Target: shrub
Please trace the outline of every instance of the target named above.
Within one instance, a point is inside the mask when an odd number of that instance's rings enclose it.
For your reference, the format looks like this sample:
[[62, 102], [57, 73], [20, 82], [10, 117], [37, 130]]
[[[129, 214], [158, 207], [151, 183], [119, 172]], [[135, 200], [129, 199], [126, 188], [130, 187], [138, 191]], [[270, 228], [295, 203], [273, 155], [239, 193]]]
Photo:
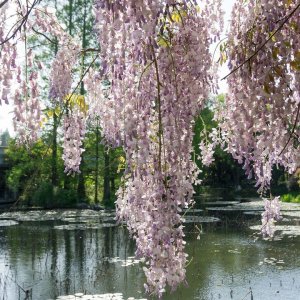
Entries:
[[32, 205], [41, 206], [45, 208], [67, 208], [71, 207], [75, 205], [77, 201], [77, 197], [75, 192], [71, 190], [67, 190], [56, 187], [53, 187], [51, 183], [47, 182], [43, 182], [39, 187], [33, 195], [32, 200]]

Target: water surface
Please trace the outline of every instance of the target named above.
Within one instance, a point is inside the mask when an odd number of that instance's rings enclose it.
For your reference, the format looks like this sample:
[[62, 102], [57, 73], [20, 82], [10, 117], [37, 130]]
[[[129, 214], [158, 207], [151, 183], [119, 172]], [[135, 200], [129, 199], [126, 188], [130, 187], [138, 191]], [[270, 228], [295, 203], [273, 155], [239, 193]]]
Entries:
[[[125, 300], [130, 297], [152, 299], [149, 295], [145, 294], [143, 286], [145, 279], [142, 269], [143, 263], [134, 258], [135, 246], [124, 227], [82, 226], [76, 227], [60, 227], [71, 223], [60, 221], [43, 221], [37, 222], [23, 221], [8, 226], [0, 226], [0, 290], [1, 300], [26, 299], [26, 290], [30, 291], [30, 299], [55, 299], [61, 295], [73, 295], [77, 293], [89, 294], [122, 293]], [[300, 299], [300, 237], [285, 236], [282, 240], [274, 241], [255, 240], [252, 232], [242, 228], [229, 228], [228, 226], [204, 224], [200, 240], [197, 239], [198, 233], [190, 223], [186, 228], [187, 252], [191, 261], [187, 268], [187, 286], [181, 286], [174, 294], [167, 293], [162, 299], [170, 300], [215, 299], [239, 299], [270, 300], [276, 299], [295, 300]]]

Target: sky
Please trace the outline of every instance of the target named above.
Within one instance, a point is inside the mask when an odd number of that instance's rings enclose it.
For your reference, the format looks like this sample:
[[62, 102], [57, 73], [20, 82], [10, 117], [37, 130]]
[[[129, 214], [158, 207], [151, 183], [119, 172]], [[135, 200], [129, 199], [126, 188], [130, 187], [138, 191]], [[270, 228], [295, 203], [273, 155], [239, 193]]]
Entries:
[[[12, 119], [13, 115], [12, 112], [13, 108], [12, 105], [9, 105], [4, 104], [0, 105], [0, 132], [6, 130], [7, 128], [11, 136], [14, 136], [14, 133]], [[223, 37], [225, 37], [225, 34], [228, 29], [231, 10], [234, 2], [236, 0], [225, 0], [223, 1], [222, 2], [222, 6], [225, 13], [224, 19], [225, 21], [224, 25], [225, 24], [224, 28]], [[228, 72], [228, 68], [224, 65], [219, 69], [219, 74], [220, 78], [224, 77]], [[227, 86], [226, 81], [222, 81], [221, 80], [220, 85], [219, 93], [223, 93], [227, 91]], [[215, 46], [212, 46], [210, 50], [214, 51]]]

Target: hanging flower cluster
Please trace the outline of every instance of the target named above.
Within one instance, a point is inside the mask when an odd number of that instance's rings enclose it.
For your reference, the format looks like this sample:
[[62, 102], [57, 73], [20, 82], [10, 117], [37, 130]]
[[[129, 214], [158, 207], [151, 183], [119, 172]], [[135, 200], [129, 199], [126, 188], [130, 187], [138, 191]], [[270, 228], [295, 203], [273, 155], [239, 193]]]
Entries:
[[85, 134], [85, 114], [81, 109], [77, 107], [73, 107], [67, 114], [64, 118], [64, 128], [63, 151], [63, 155], [62, 157], [64, 161], [65, 168], [65, 172], [69, 175], [75, 172], [80, 174], [80, 169], [79, 169], [81, 161], [81, 154], [85, 151], [82, 147]]
[[40, 30], [45, 34], [49, 34], [52, 38], [56, 38], [52, 41], [56, 43], [58, 50], [52, 63], [50, 77], [49, 98], [57, 104], [62, 104], [67, 113], [64, 117], [64, 122], [63, 157], [66, 174], [80, 173], [79, 169], [81, 160], [81, 156], [83, 152], [83, 141], [85, 134], [85, 125], [86, 120], [84, 102], [80, 103], [79, 99], [84, 98], [68, 93], [72, 92], [73, 76], [73, 70], [79, 58], [81, 49], [79, 45], [60, 25], [55, 15], [45, 9], [44, 11], [36, 10], [34, 13], [34, 21], [31, 26], [35, 30]]
[[248, 1], [238, 0], [233, 8], [232, 19], [227, 44], [226, 54], [229, 60], [229, 69], [233, 72], [228, 78], [229, 91], [224, 108], [221, 114], [221, 122], [220, 127], [226, 136], [228, 146], [227, 150], [242, 164], [249, 177], [254, 176], [261, 193], [270, 186], [273, 165], [283, 165], [288, 172], [293, 173], [300, 164], [300, 153], [299, 149], [300, 137], [300, 99], [299, 95], [300, 89], [300, 31], [299, 4], [297, 0], [287, 1], [268, 0], [258, 1]]
[[41, 114], [40, 109], [40, 102], [38, 98], [39, 95], [37, 87], [38, 74], [37, 71], [40, 66], [35, 63], [34, 56], [31, 49], [27, 49], [26, 44], [26, 33], [22, 32], [18, 38], [23, 42], [26, 59], [24, 64], [25, 74], [23, 73], [18, 61], [17, 53], [17, 44], [16, 40], [10, 38], [10, 31], [6, 24], [7, 19], [8, 3], [6, 3], [1, 7], [0, 22], [0, 41], [1, 45], [0, 64], [0, 105], [3, 100], [5, 104], [9, 104], [9, 98], [14, 98], [14, 118], [13, 118], [15, 130], [18, 134], [18, 138], [17, 142], [29, 144], [33, 142], [37, 139], [37, 134]]
[[54, 14], [46, 8], [43, 10], [35, 10], [31, 22], [29, 22], [32, 29], [36, 32], [41, 32], [49, 38], [53, 43], [57, 43], [58, 50], [55, 58], [52, 63], [50, 75], [50, 83], [49, 98], [56, 101], [61, 102], [68, 93], [70, 92], [73, 81], [72, 71], [78, 60], [80, 54], [81, 48], [77, 42], [62, 28]]
[[16, 46], [9, 41], [5, 42], [7, 37], [5, 27], [5, 23], [7, 15], [6, 12], [9, 4], [5, 4], [0, 10], [0, 42], [1, 46], [0, 59], [0, 106], [4, 101], [5, 105], [9, 103], [8, 98], [10, 91], [11, 82], [13, 78], [13, 73], [16, 68], [16, 57], [17, 55], [16, 50]]
[[[10, 34], [9, 29], [5, 27], [7, 17], [5, 13], [7, 9], [7, 3], [1, 10], [0, 42], [6, 41], [1, 47], [1, 62], [0, 85], [1, 99], [8, 104], [8, 97], [14, 98], [14, 125], [17, 136], [18, 143], [29, 144], [37, 140], [40, 126], [41, 115], [38, 80], [39, 76], [39, 72], [42, 68], [40, 62], [36, 60], [33, 50], [28, 48], [27, 40], [33, 34], [41, 34], [53, 43], [57, 44], [58, 51], [52, 65], [50, 75], [50, 83], [49, 98], [65, 106], [67, 104], [62, 102], [66, 95], [70, 93], [73, 81], [73, 76], [72, 71], [79, 57], [81, 49], [79, 45], [65, 31], [60, 25], [54, 13], [46, 8], [35, 9], [34, 4], [30, 7], [17, 3], [13, 1], [9, 4], [14, 5], [18, 13], [17, 15], [16, 24], [21, 24], [26, 20], [26, 30], [21, 30], [13, 35], [9, 40], [5, 41]], [[84, 124], [85, 119], [84, 114], [80, 109], [69, 110], [69, 114], [64, 119], [65, 138], [64, 145], [64, 156], [66, 173], [79, 172], [80, 156], [82, 152], [82, 141], [84, 134]], [[21, 58], [16, 64], [17, 56], [22, 56], [22, 51], [16, 46], [19, 41], [25, 51], [25, 63]], [[21, 64], [24, 64], [23, 69]]]
[[54, 99], [58, 101], [62, 101], [62, 100], [71, 90], [72, 85], [73, 81], [72, 70], [78, 59], [78, 54], [79, 52], [78, 47], [74, 46], [69, 46], [61, 47], [57, 53], [55, 59], [52, 64], [51, 72], [50, 77], [50, 85], [49, 98]]
[[[127, 166], [122, 186], [118, 192], [117, 209], [119, 218], [126, 221], [130, 232], [134, 235], [137, 246], [137, 255], [145, 257], [147, 262], [144, 268], [147, 279], [146, 290], [161, 296], [167, 284], [174, 290], [185, 278], [185, 266], [187, 262], [187, 256], [184, 252], [183, 228], [179, 213], [192, 202], [193, 185], [197, 180], [198, 170], [191, 159], [194, 117], [199, 113], [214, 83], [210, 72], [211, 60], [209, 45], [211, 38], [209, 29], [217, 17], [206, 12], [212, 12], [211, 8], [199, 9], [193, 1], [122, 1], [114, 2], [102, 0], [96, 2], [96, 16], [103, 61], [100, 73], [103, 79], [110, 80], [110, 95], [102, 99], [100, 115], [101, 126], [108, 141], [115, 145], [123, 145], [126, 153]], [[220, 1], [212, 1], [210, 5], [215, 5], [214, 12], [219, 12]]]
[[35, 58], [34, 54], [31, 49], [26, 52], [26, 72], [25, 76], [21, 76], [21, 70], [22, 69], [18, 68], [17, 78], [19, 85], [17, 85], [14, 94], [14, 119], [13, 117], [14, 127], [15, 131], [18, 133], [17, 138], [17, 142], [21, 144], [25, 144], [29, 145], [36, 141], [38, 137], [38, 133], [40, 126], [41, 114], [39, 94], [38, 85], [38, 71], [41, 66], [35, 62]]
[[[249, 1], [237, 0], [233, 8], [231, 22], [231, 26], [226, 44], [221, 53], [223, 57], [227, 57], [229, 61], [228, 65], [230, 72], [227, 77], [229, 92], [221, 109], [217, 111], [216, 118], [219, 122], [220, 133], [210, 135], [212, 142], [208, 143], [201, 142], [202, 157], [204, 164], [214, 161], [211, 153], [217, 144], [221, 144], [230, 154], [242, 164], [249, 179], [255, 176], [256, 184], [262, 194], [270, 187], [273, 166], [282, 165], [289, 173], [294, 173], [300, 165], [300, 153], [299, 149], [300, 137], [300, 54], [299, 50], [300, 40], [300, 21], [299, 16], [300, 4], [296, 1], [276, 1], [270, 0], [258, 1]], [[279, 203], [276, 199], [271, 202], [266, 202], [262, 230], [263, 235], [274, 235], [273, 222], [276, 218], [270, 217], [270, 210], [275, 204], [279, 212]]]
[[264, 206], [265, 210], [262, 214], [262, 228], [261, 230], [264, 237], [268, 236], [269, 237], [273, 237], [273, 236], [275, 232], [275, 222], [281, 220], [282, 218], [280, 210], [280, 202], [279, 197], [275, 197], [274, 199], [270, 200], [264, 199]]
[[87, 115], [90, 121], [94, 122], [96, 120], [98, 125], [100, 116], [106, 120], [102, 122], [108, 124], [109, 120], [106, 118], [110, 116], [105, 116], [105, 108], [107, 105], [103, 105], [104, 101], [109, 101], [105, 92], [105, 87], [98, 72], [91, 68], [84, 79], [84, 84], [86, 88], [87, 92], [86, 99], [88, 110]]
[[[51, 28], [56, 24], [53, 19], [39, 17], [41, 13], [37, 10], [29, 17], [30, 13], [34, 6], [30, 7], [15, 1], [9, 1], [1, 7], [0, 28], [0, 40], [1, 44], [0, 67], [0, 91], [2, 91], [2, 100], [8, 105], [8, 98], [12, 98], [14, 103], [14, 116], [13, 118], [14, 128], [17, 134], [17, 142], [23, 144], [31, 144], [37, 140], [40, 126], [41, 116], [41, 102], [39, 98], [39, 85], [38, 87], [39, 76], [42, 66], [35, 58], [33, 50], [28, 47], [28, 38], [41, 27], [47, 34], [49, 26]], [[8, 7], [14, 7], [17, 13], [13, 18], [7, 15]], [[19, 24], [23, 24], [26, 20], [26, 30], [19, 30], [14, 33], [12, 33]], [[7, 20], [8, 16], [15, 24], [13, 27], [7, 26]], [[49, 12], [45, 9], [44, 14], [50, 16]]]

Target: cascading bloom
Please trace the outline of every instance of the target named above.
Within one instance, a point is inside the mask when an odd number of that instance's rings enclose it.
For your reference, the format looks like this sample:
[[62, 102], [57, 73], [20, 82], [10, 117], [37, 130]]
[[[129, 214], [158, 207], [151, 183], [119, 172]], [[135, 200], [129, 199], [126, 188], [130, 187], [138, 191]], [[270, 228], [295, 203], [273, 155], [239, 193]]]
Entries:
[[85, 115], [78, 107], [73, 107], [67, 114], [64, 118], [64, 131], [63, 150], [63, 154], [62, 159], [63, 157], [65, 168], [65, 172], [69, 175], [73, 173], [80, 173], [80, 169], [79, 169], [81, 161], [81, 154], [85, 151], [82, 147], [83, 143], [83, 139], [85, 135]]
[[59, 48], [51, 67], [50, 79], [49, 98], [57, 104], [61, 104], [66, 107], [67, 114], [64, 117], [64, 124], [63, 157], [66, 174], [80, 173], [80, 169], [81, 156], [84, 151], [83, 146], [83, 140], [85, 135], [86, 121], [85, 113], [78, 106], [70, 105], [73, 107], [69, 107], [70, 101], [62, 102], [68, 97], [73, 98], [72, 92], [73, 76], [73, 70], [80, 56], [80, 51], [81, 49], [78, 43], [60, 27], [57, 17], [46, 10], [44, 12], [36, 11], [34, 15], [35, 19], [32, 25], [42, 29], [45, 32], [56, 38]]
[[112, 145], [122, 145], [125, 149], [127, 166], [121, 187], [118, 192], [117, 211], [120, 220], [125, 220], [136, 241], [137, 248], [136, 255], [146, 257], [146, 265], [144, 269], [147, 279], [146, 290], [161, 296], [168, 284], [173, 290], [185, 279], [185, 267], [187, 263], [187, 256], [184, 252], [183, 228], [179, 213], [192, 202], [193, 185], [197, 180], [198, 170], [191, 159], [194, 117], [199, 113], [214, 83], [210, 72], [211, 58], [209, 51], [210, 31], [217, 17], [212, 12], [219, 13], [220, 1], [211, 1], [208, 7], [199, 10], [193, 1], [124, 1], [113, 2], [105, 0], [97, 0], [95, 4], [95, 13], [103, 63], [100, 72], [102, 78], [110, 81], [109, 95], [102, 98], [100, 117], [101, 127], [106, 138]]
[[39, 77], [38, 72], [41, 67], [35, 60], [34, 54], [30, 49], [26, 56], [27, 74], [24, 76], [21, 75], [21, 70], [22, 69], [18, 68], [18, 77], [17, 81], [18, 83], [14, 93], [14, 116], [13, 118], [14, 128], [17, 133], [17, 143], [29, 145], [35, 142], [38, 138], [38, 134], [40, 127], [41, 113], [38, 84], [38, 79]]
[[[9, 41], [1, 45], [0, 64], [0, 106], [4, 101], [5, 105], [9, 103], [8, 98], [11, 88], [11, 82], [13, 78], [13, 73], [16, 67], [16, 58], [17, 54], [16, 50], [16, 46]], [[0, 42], [1, 44], [5, 41], [6, 37], [5, 22], [7, 17], [6, 13], [8, 6], [7, 2], [0, 10]]]
[[[31, 144], [37, 140], [40, 127], [41, 117], [41, 102], [39, 98], [39, 73], [43, 66], [36, 60], [32, 49], [28, 49], [27, 40], [31, 35], [40, 32], [49, 38], [58, 43], [58, 52], [53, 62], [50, 75], [50, 90], [49, 95], [51, 99], [61, 102], [64, 98], [70, 92], [73, 80], [72, 75], [72, 70], [78, 59], [80, 54], [80, 48], [76, 42], [70, 37], [60, 25], [54, 13], [47, 8], [41, 8], [37, 9], [33, 8], [26, 19], [26, 30], [20, 30], [11, 38], [1, 46], [0, 65], [0, 102], [8, 103], [9, 98], [14, 99], [14, 118], [13, 116], [14, 127], [17, 134], [17, 142], [21, 144]], [[7, 24], [7, 18], [6, 14], [8, 5], [15, 5], [16, 13], [13, 21], [17, 24], [22, 23], [22, 18], [27, 12], [28, 8], [28, 4], [24, 4], [12, 0], [5, 4], [0, 11], [0, 43], [4, 41], [11, 33], [10, 28]], [[73, 164], [77, 170], [78, 159], [74, 155], [75, 160]], [[72, 165], [70, 162], [70, 156], [65, 155], [69, 159], [66, 167]], [[77, 153], [81, 152], [80, 146], [78, 146]], [[21, 46], [17, 48], [17, 42], [20, 42]], [[25, 51], [25, 60], [20, 58], [24, 56]], [[25, 49], [24, 53], [21, 48]]]
[[[105, 108], [106, 109], [108, 105], [102, 105], [106, 101], [110, 101], [105, 91], [106, 91], [105, 87], [98, 72], [91, 68], [87, 74], [84, 79], [84, 84], [86, 88], [87, 92], [86, 97], [86, 102], [88, 109], [87, 116], [91, 122], [97, 126], [100, 126], [104, 124], [108, 125], [108, 121], [109, 122], [113, 120], [109, 120], [110, 114], [106, 114]], [[103, 120], [100, 120], [100, 115]]]
[[[26, 20], [26, 30], [20, 30], [1, 46], [0, 65], [0, 97], [7, 105], [9, 98], [13, 99], [14, 107], [14, 111], [13, 121], [18, 143], [30, 145], [37, 140], [40, 127], [41, 117], [41, 102], [39, 96], [39, 73], [43, 66], [36, 60], [32, 49], [29, 49], [27, 44], [28, 38], [38, 30], [45, 34], [49, 33], [56, 37], [58, 42], [64, 43], [75, 50], [74, 42], [72, 45], [67, 35], [59, 25], [53, 14], [46, 9], [33, 9], [31, 13]], [[27, 6], [13, 0], [8, 2], [1, 8], [0, 23], [0, 43], [12, 34], [12, 29], [7, 24], [7, 18], [6, 14], [8, 5], [14, 6], [17, 12], [12, 20], [16, 24], [22, 23], [22, 16], [27, 13]], [[66, 67], [60, 69], [61, 73], [55, 73], [56, 84], [60, 87], [65, 81], [66, 76], [65, 72], [68, 66], [58, 63], [58, 65]], [[74, 64], [74, 54], [68, 62], [72, 68]], [[70, 83], [65, 89], [67, 94], [70, 89]], [[65, 50], [66, 53], [72, 53], [72, 51]], [[22, 47], [17, 47], [18, 41]], [[25, 60], [20, 57], [24, 57], [25, 52]], [[60, 92], [64, 88], [60, 88]]]
[[69, 107], [70, 101], [63, 102], [72, 91], [73, 77], [73, 70], [80, 56], [80, 51], [81, 49], [78, 43], [69, 35], [65, 31], [60, 25], [55, 15], [46, 9], [42, 10], [36, 10], [30, 23], [31, 28], [35, 30], [40, 30], [45, 34], [49, 34], [57, 43], [59, 49], [52, 63], [50, 77], [49, 98], [57, 104], [61, 104], [66, 107], [67, 113], [64, 117], [64, 126], [63, 157], [66, 174], [80, 173], [80, 168], [81, 156], [84, 150], [83, 147], [83, 141], [85, 134], [86, 118], [85, 113], [78, 106], [70, 105], [73, 107]]
[[[9, 97], [13, 99], [14, 107], [14, 116], [13, 118], [14, 128], [17, 134], [17, 142], [21, 144], [30, 144], [36, 141], [38, 137], [38, 132], [40, 125], [41, 113], [38, 86], [38, 72], [41, 68], [40, 64], [35, 61], [34, 54], [31, 49], [27, 49], [26, 44], [26, 38], [28, 33], [22, 31], [20, 34], [7, 40], [1, 47], [0, 64], [0, 92], [2, 88], [2, 99], [7, 105]], [[7, 17], [6, 15], [8, 4], [7, 2], [1, 9], [0, 22], [0, 42], [2, 43], [12, 34], [7, 25]], [[24, 52], [20, 49], [17, 50], [17, 44], [18, 38], [23, 44]], [[24, 56], [25, 51], [25, 62], [18, 61], [19, 51]], [[19, 12], [25, 12], [24, 7], [17, 5]], [[22, 72], [20, 64], [24, 64], [25, 72]]]
[[59, 101], [57, 102], [62, 102], [65, 96], [70, 93], [73, 81], [72, 71], [79, 58], [81, 48], [77, 42], [68, 34], [65, 31], [60, 25], [55, 15], [50, 10], [49, 12], [46, 7], [44, 10], [35, 10], [32, 19], [29, 23], [30, 27], [35, 30], [39, 30], [45, 34], [48, 34], [58, 45], [58, 50], [52, 63], [50, 75], [49, 99]]
[[272, 238], [275, 232], [275, 225], [276, 221], [278, 221], [282, 219], [282, 218], [280, 210], [280, 197], [278, 196], [271, 200], [264, 199], [264, 206], [265, 210], [262, 214], [262, 226], [261, 231], [264, 237], [268, 236]]
[[[272, 169], [276, 166], [281, 165], [292, 175], [300, 165], [300, 154], [299, 147], [300, 137], [300, 50], [300, 33], [299, 2], [295, 0], [289, 1], [266, 0], [260, 1], [251, 0], [246, 3], [242, 0], [238, 0], [233, 7], [231, 25], [226, 43], [226, 55], [229, 61], [228, 66], [232, 73], [227, 77], [229, 91], [224, 104], [216, 117], [221, 133], [219, 141], [226, 142], [226, 149], [243, 167], [249, 179], [255, 177], [257, 186], [261, 194], [268, 190], [272, 176]], [[218, 143], [216, 138], [211, 144], [202, 145], [204, 162], [212, 162], [210, 152]], [[272, 226], [266, 225], [267, 229], [263, 229], [264, 234], [273, 234]], [[268, 205], [264, 216], [268, 215]]]
[[49, 98], [55, 100], [59, 102], [71, 91], [71, 87], [73, 82], [72, 70], [78, 59], [79, 49], [75, 46], [66, 46], [61, 48], [58, 52], [52, 64], [51, 72], [50, 77], [50, 87]]
[[[233, 70], [248, 59], [252, 54], [256, 53], [248, 62], [231, 74], [228, 78], [229, 91], [221, 117], [220, 129], [226, 134], [229, 152], [241, 163], [249, 176], [255, 175], [258, 188], [261, 192], [269, 188], [272, 170], [275, 165], [281, 165], [292, 174], [300, 165], [299, 137], [300, 133], [300, 100], [299, 96], [300, 86], [299, 82], [300, 76], [300, 26], [299, 9], [294, 11], [299, 2], [295, 0], [290, 1], [264, 0], [259, 2], [252, 0], [245, 5], [244, 0], [238, 0], [234, 7], [232, 15], [232, 20], [227, 43], [227, 55], [229, 59], [229, 69]], [[285, 25], [271, 38], [269, 37], [286, 21]], [[256, 54], [257, 49], [268, 39], [270, 40]]]

